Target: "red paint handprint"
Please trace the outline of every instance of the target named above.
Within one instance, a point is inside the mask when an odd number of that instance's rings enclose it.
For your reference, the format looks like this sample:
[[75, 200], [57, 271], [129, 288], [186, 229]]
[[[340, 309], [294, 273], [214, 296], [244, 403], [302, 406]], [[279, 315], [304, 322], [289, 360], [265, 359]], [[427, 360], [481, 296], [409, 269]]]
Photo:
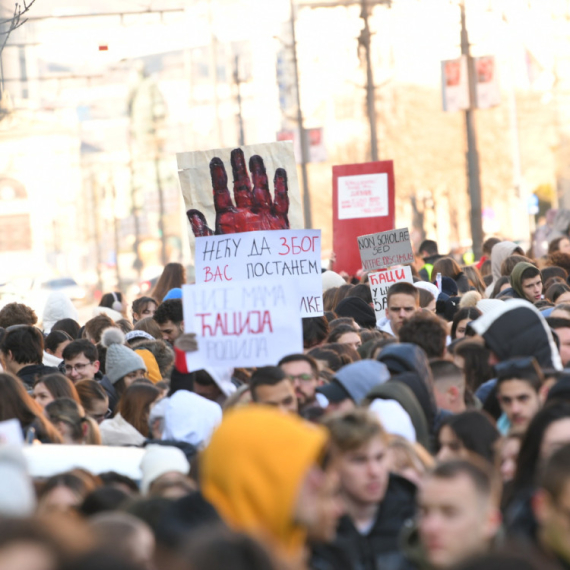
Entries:
[[210, 163], [210, 170], [216, 215], [214, 231], [209, 227], [203, 213], [195, 209], [188, 210], [187, 215], [195, 237], [263, 230], [289, 229], [288, 211], [289, 203], [286, 171], [282, 167], [276, 170], [274, 178], [274, 198], [273, 201], [269, 190], [267, 175], [263, 160], [258, 154], [251, 157], [249, 163], [251, 181], [247, 169], [243, 152], [239, 147], [231, 152], [231, 164], [234, 181], [233, 186], [235, 205], [232, 201], [228, 186], [228, 177], [222, 160], [215, 156]]

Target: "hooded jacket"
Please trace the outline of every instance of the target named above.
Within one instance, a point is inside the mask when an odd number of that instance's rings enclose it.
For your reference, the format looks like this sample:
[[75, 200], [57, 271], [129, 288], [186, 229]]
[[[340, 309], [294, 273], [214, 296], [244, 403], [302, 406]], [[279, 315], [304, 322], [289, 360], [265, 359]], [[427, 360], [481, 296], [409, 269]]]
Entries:
[[501, 361], [517, 357], [534, 356], [541, 368], [553, 368], [557, 370], [563, 369], [559, 353], [552, 336], [552, 333], [540, 311], [527, 301], [520, 299], [514, 299], [506, 302], [500, 307], [486, 314], [472, 322], [471, 325], [477, 334], [483, 337], [486, 345], [497, 357]]
[[322, 427], [310, 424], [293, 415], [284, 414], [272, 408], [259, 405], [235, 409], [226, 414], [220, 426], [215, 432], [208, 447], [203, 451], [200, 461], [200, 478], [203, 497], [213, 505], [226, 523], [232, 528], [252, 535], [265, 541], [282, 559], [298, 560], [302, 555], [306, 537], [305, 529], [297, 524], [294, 519], [296, 504], [301, 486], [310, 467], [318, 462], [324, 450], [327, 439], [326, 430]]
[[490, 297], [496, 282], [501, 276], [501, 267], [504, 260], [515, 252], [514, 251], [521, 248], [516, 243], [508, 241], [498, 242], [492, 249], [491, 256], [491, 261], [493, 281], [487, 288], [485, 292], [487, 297]]
[[79, 320], [77, 310], [70, 299], [61, 291], [53, 291], [47, 298], [42, 317], [43, 332], [48, 335], [52, 328], [58, 321], [66, 318], [70, 318], [76, 321]]
[[118, 412], [117, 415], [111, 419], [104, 420], [100, 425], [100, 429], [103, 445], [116, 446], [132, 445], [133, 446], [141, 446], [147, 439], [139, 431], [122, 417]]
[[347, 365], [338, 370], [333, 378], [339, 382], [357, 405], [363, 400], [374, 386], [384, 383], [389, 380], [390, 374], [387, 367], [382, 363], [371, 360], [362, 360]]
[[22, 380], [27, 390], [31, 391], [36, 380], [40, 377], [59, 372], [58, 367], [47, 366], [42, 363], [38, 364], [31, 364], [24, 367], [19, 370], [16, 375]]
[[[416, 488], [414, 484], [399, 476], [391, 474], [385, 496], [380, 505], [373, 526], [366, 534], [362, 534], [357, 530], [349, 516], [345, 515], [340, 519], [335, 540], [331, 546], [325, 545], [315, 548], [313, 558], [326, 558], [329, 549], [342, 551], [350, 561], [352, 570], [400, 570], [409, 566], [399, 548], [399, 538], [401, 530], [405, 523], [414, 516]], [[313, 560], [311, 568], [324, 566]]]
[[376, 399], [394, 400], [398, 402], [410, 417], [416, 433], [416, 441], [429, 450], [430, 448], [430, 438], [427, 420], [420, 404], [411, 389], [407, 385], [395, 381], [391, 381], [384, 384], [376, 386], [368, 393], [362, 404], [368, 405]]
[[514, 267], [510, 277], [511, 284], [513, 289], [515, 293], [516, 298], [526, 299], [522, 286], [522, 275], [524, 271], [530, 268], [538, 269], [533, 264], [525, 262], [520, 262]]

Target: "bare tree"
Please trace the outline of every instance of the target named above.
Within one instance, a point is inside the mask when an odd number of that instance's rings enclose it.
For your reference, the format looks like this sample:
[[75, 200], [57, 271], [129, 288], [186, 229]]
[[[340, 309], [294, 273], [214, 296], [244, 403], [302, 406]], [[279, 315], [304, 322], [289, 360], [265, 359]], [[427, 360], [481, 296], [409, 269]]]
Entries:
[[27, 18], [21, 19], [30, 9], [36, 0], [31, 0], [27, 2], [24, 0], [23, 5], [17, 2], [16, 1], [13, 14], [11, 17], [0, 20], [0, 37], [2, 37], [0, 47], [0, 56], [11, 33], [22, 26], [27, 22]]

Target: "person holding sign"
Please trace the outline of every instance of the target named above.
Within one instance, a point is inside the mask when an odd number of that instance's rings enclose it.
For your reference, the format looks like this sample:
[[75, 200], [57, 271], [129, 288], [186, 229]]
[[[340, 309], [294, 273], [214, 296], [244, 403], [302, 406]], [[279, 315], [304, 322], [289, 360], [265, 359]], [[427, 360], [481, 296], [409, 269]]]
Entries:
[[394, 336], [398, 336], [399, 331], [404, 322], [413, 316], [420, 309], [418, 289], [412, 284], [405, 282], [401, 282], [393, 285], [389, 288], [387, 295], [387, 316], [388, 320], [381, 330]]

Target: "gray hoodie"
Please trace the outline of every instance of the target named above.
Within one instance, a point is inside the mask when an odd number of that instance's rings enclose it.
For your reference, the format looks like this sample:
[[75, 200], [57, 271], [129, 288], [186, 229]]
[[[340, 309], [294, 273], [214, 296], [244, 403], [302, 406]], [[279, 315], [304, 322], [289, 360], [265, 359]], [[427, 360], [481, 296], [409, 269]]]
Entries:
[[363, 400], [373, 387], [386, 382], [390, 379], [390, 374], [386, 365], [380, 362], [372, 360], [362, 360], [347, 365], [336, 372], [334, 379], [339, 382], [348, 393], [353, 401], [358, 405]]

